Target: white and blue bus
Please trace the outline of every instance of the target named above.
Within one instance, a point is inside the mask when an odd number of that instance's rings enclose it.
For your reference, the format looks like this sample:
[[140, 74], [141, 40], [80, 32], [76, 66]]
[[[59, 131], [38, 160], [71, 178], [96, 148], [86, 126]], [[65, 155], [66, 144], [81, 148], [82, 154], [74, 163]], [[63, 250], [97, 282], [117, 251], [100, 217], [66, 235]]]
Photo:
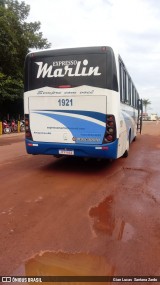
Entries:
[[26, 56], [25, 65], [25, 79], [24, 102], [25, 124], [25, 139], [27, 152], [30, 154], [38, 154], [53, 155], [57, 157], [67, 155], [71, 156], [97, 158], [105, 158], [114, 159], [128, 155], [129, 147], [130, 143], [136, 138], [137, 131], [141, 128], [141, 122], [140, 118], [142, 105], [138, 93], [132, 80], [120, 56], [116, 54], [112, 48], [107, 46], [101, 47], [71, 48], [67, 49], [47, 50], [32, 52]]

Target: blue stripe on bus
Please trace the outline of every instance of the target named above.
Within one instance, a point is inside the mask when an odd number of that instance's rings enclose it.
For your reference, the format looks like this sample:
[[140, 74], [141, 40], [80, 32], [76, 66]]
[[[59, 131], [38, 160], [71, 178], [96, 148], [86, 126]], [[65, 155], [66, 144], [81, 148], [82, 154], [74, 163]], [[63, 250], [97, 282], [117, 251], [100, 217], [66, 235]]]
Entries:
[[[51, 112], [63, 113], [74, 114], [81, 115], [93, 118], [94, 119], [96, 119], [102, 122], [106, 122], [106, 114], [105, 114], [98, 112], [90, 111], [74, 110], [42, 110], [46, 112], [48, 112], [46, 111]], [[37, 110], [35, 111], [39, 111], [41, 110]]]
[[[83, 118], [71, 117], [63, 115], [50, 113], [38, 112], [37, 111], [33, 113], [35, 113], [38, 114], [52, 118], [56, 120], [62, 124], [72, 133], [73, 137], [78, 138], [79, 138], [79, 141], [78, 142], [82, 144], [88, 144], [88, 139], [93, 137], [90, 137], [90, 134], [94, 132], [96, 134], [95, 136], [99, 143], [102, 143], [105, 131], [105, 126], [101, 126], [100, 124], [87, 120], [86, 120]], [[93, 141], [90, 141], [91, 144], [93, 144], [97, 143], [94, 139]]]
[[[117, 138], [114, 142], [102, 145], [98, 145], [94, 146], [92, 145], [88, 145], [72, 144], [58, 143], [54, 143], [48, 142], [50, 143], [42, 142], [37, 142], [26, 139], [26, 147], [27, 153], [32, 154], [38, 154], [55, 155], [59, 155], [59, 150], [65, 150], [74, 151], [74, 156], [83, 157], [98, 158], [115, 159], [117, 158], [118, 140]], [[99, 149], [103, 147], [107, 147], [107, 149]], [[37, 146], [32, 146], [32, 144], [34, 144]]]

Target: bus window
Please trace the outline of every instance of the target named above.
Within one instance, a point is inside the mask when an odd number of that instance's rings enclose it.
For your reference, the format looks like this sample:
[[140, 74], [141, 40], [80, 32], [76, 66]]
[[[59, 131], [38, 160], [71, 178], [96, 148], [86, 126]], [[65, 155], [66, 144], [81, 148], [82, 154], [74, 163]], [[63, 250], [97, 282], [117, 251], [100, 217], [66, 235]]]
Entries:
[[131, 104], [131, 80], [128, 76], [128, 102], [130, 106]]
[[135, 102], [135, 89], [132, 83], [132, 104], [131, 104], [134, 108]]
[[126, 77], [126, 72], [123, 68], [123, 102], [126, 102], [127, 100], [127, 90]]
[[121, 102], [123, 102], [124, 104], [125, 100], [125, 96], [126, 84], [126, 80], [123, 66], [121, 62], [120, 63], [120, 94]]

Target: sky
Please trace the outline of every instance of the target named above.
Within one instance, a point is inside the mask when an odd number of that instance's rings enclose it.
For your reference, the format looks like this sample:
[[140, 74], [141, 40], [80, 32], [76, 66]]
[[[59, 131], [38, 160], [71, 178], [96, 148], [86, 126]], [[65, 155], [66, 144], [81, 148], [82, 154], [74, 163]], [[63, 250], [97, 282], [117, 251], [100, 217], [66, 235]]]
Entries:
[[156, 113], [160, 116], [160, 0], [24, 0], [26, 4], [30, 4], [30, 13], [27, 21], [31, 22], [38, 21], [42, 22], [40, 31], [43, 33], [43, 37], [48, 39], [54, 49], [71, 47], [100, 46], [108, 45], [114, 47], [122, 57], [127, 69], [130, 74], [139, 94], [142, 99], [149, 99], [151, 103], [148, 107], [148, 114]]

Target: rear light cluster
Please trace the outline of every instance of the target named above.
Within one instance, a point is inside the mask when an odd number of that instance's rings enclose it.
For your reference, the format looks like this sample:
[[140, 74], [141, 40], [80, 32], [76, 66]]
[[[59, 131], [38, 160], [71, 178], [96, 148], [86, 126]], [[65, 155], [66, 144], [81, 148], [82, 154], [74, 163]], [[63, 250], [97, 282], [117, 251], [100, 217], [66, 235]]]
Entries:
[[103, 141], [103, 143], [108, 143], [113, 142], [116, 138], [116, 128], [115, 119], [114, 115], [107, 115], [106, 118], [106, 129]]
[[25, 133], [26, 139], [34, 140], [32, 138], [31, 129], [30, 131], [30, 126], [29, 115], [25, 115]]

